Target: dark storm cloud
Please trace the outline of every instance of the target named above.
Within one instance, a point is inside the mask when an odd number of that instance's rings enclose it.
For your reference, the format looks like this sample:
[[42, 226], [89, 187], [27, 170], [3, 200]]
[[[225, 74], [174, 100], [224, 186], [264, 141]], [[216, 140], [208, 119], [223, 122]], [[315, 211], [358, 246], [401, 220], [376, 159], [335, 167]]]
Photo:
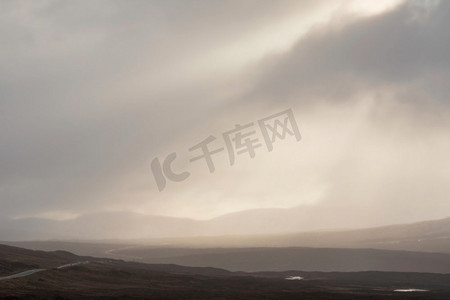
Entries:
[[350, 98], [359, 92], [371, 89], [407, 86], [420, 91], [424, 90], [437, 100], [448, 103], [448, 85], [444, 79], [450, 75], [450, 30], [450, 4], [447, 0], [439, 3], [410, 1], [391, 12], [356, 21], [349, 26], [326, 27], [312, 32], [307, 38], [301, 40], [288, 54], [268, 58], [262, 69], [262, 74], [257, 82], [254, 94], [247, 98], [277, 101], [289, 100], [302, 102], [315, 101], [319, 98], [326, 98], [329, 102]]

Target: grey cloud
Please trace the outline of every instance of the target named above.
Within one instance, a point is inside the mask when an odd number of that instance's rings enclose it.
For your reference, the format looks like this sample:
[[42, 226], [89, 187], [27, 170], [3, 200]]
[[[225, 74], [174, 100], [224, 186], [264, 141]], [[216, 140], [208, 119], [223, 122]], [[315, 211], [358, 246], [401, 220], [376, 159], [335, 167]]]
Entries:
[[[124, 175], [137, 169], [148, 170], [148, 161], [158, 150], [175, 139], [203, 117], [216, 105], [215, 87], [169, 85], [170, 92], [152, 93], [152, 89], [171, 81], [178, 73], [177, 64], [187, 62], [194, 55], [200, 55], [255, 30], [296, 10], [314, 7], [316, 1], [276, 3], [272, 1], [223, 2], [219, 1], [191, 2], [173, 1], [1, 1], [0, 6], [0, 138], [2, 145], [0, 149], [0, 191], [3, 214], [18, 215], [38, 211], [66, 209], [80, 211], [101, 209], [111, 201], [108, 196], [117, 192], [116, 185]], [[135, 92], [126, 80], [131, 81], [135, 78], [148, 84], [150, 92]], [[114, 88], [121, 84], [120, 94], [114, 95]], [[138, 72], [144, 72], [149, 78], [142, 77]], [[164, 75], [164, 70], [175, 70]], [[150, 189], [151, 177], [149, 172], [148, 177]], [[187, 77], [197, 74], [182, 74]]]
[[447, 29], [449, 25], [450, 3], [443, 1], [436, 7], [426, 7], [425, 2], [415, 2], [411, 1], [390, 12], [372, 17], [358, 20], [346, 26], [328, 26], [311, 32], [308, 37], [299, 41], [289, 54], [270, 57], [260, 70], [261, 74], [256, 81], [254, 91], [247, 96], [248, 99], [264, 99], [272, 101], [287, 101], [307, 103], [325, 97], [330, 101], [348, 99], [363, 90], [400, 86], [404, 85], [418, 89], [427, 89], [427, 93], [441, 101], [447, 102], [448, 86], [445, 82], [439, 79], [449, 75], [450, 65], [450, 33]]
[[[197, 125], [213, 126], [214, 117], [219, 116], [232, 119], [233, 113], [226, 110], [232, 99], [244, 115], [266, 104], [299, 107], [306, 115], [310, 103], [346, 105], [360, 93], [390, 90], [408, 105], [381, 106], [369, 116], [376, 116], [366, 134], [401, 128], [396, 138], [405, 132], [404, 128], [418, 121], [406, 137], [416, 130], [422, 138], [435, 129], [435, 123], [416, 119], [424, 111], [436, 116], [438, 104], [424, 105], [424, 101], [430, 99], [443, 105], [447, 103], [450, 35], [448, 31], [450, 3], [443, 2], [427, 14], [418, 13], [423, 9], [406, 4], [391, 12], [368, 18], [357, 19], [342, 27], [327, 26], [313, 30], [286, 53], [265, 58], [241, 74], [244, 86], [250, 85], [249, 92], [222, 103], [217, 95], [229, 87], [227, 82], [216, 83], [211, 77], [201, 83], [181, 85], [175, 80], [179, 75], [183, 79], [198, 76], [178, 65], [251, 33], [298, 10], [307, 11], [315, 6], [315, 1], [178, 2], [170, 1], [83, 1], [17, 2], [2, 2], [0, 29], [1, 48], [0, 53], [0, 140], [0, 191], [2, 214], [19, 215], [52, 210], [67, 210], [78, 212], [104, 210], [116, 201], [125, 186], [133, 185], [125, 177], [134, 172], [147, 173], [148, 181], [147, 190], [156, 189], [152, 184], [149, 163], [154, 154], [180, 139]], [[351, 180], [360, 175], [359, 161], [349, 155], [325, 174], [326, 179], [334, 184], [324, 204], [331, 204], [323, 215], [332, 217], [336, 208], [359, 206], [358, 199], [346, 199], [353, 181], [364, 187], [364, 182]], [[395, 197], [391, 195], [376, 207], [386, 206]], [[142, 91], [134, 89], [133, 80], [142, 82]], [[448, 125], [442, 112], [441, 129]], [[300, 207], [291, 211], [296, 220]], [[224, 191], [223, 195], [232, 197], [234, 191]], [[403, 188], [411, 182], [399, 180]], [[134, 201], [122, 196], [124, 203]], [[306, 132], [304, 144], [311, 138]], [[442, 189], [435, 201], [440, 202]], [[439, 175], [438, 184], [445, 178]], [[243, 191], [243, 185], [234, 190]], [[434, 159], [430, 165], [438, 165]]]

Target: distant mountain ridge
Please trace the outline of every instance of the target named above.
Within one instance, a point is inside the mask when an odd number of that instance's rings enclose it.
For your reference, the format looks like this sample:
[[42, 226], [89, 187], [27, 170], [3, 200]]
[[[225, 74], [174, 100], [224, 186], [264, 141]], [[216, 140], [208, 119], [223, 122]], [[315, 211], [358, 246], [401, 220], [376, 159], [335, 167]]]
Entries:
[[403, 250], [425, 252], [433, 252], [450, 253], [450, 218], [444, 218], [446, 219], [426, 221], [408, 224], [403, 224], [361, 229], [328, 231], [320, 231], [280, 234], [231, 236], [218, 238], [216, 237], [207, 237], [192, 239], [167, 239], [164, 243], [182, 246], [223, 247], [285, 247], [352, 248], [362, 248], [396, 250]]
[[[160, 216], [144, 215], [132, 213], [103, 213], [85, 215], [73, 220], [58, 221], [32, 218], [4, 221], [0, 222], [0, 240], [9, 241], [42, 240], [56, 239], [63, 240], [139, 240], [139, 243], [152, 243], [210, 247], [222, 246], [229, 247], [321, 247], [344, 248], [367, 248], [435, 252], [443, 252], [450, 253], [450, 217], [445, 219], [363, 229], [332, 231], [311, 231], [297, 230], [297, 233], [283, 233], [269, 231], [267, 235], [251, 229], [256, 225], [251, 223], [247, 226], [242, 222], [234, 223], [235, 218], [231, 216], [226, 216], [204, 221]], [[259, 216], [269, 215], [269, 210], [261, 212], [250, 212]]]

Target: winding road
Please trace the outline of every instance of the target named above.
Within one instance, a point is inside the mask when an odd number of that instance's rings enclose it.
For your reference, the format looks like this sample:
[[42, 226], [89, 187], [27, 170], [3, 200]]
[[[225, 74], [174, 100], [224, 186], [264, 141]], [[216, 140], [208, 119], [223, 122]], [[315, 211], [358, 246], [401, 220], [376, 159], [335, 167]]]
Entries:
[[[24, 277], [40, 272], [48, 270], [49, 269], [32, 269], [23, 272], [7, 276], [1, 277], [0, 276], [0, 281], [2, 280], [6, 280]], [[89, 263], [89, 261], [83, 261], [81, 262], [77, 262], [60, 266], [55, 269], [62, 269], [75, 266]]]

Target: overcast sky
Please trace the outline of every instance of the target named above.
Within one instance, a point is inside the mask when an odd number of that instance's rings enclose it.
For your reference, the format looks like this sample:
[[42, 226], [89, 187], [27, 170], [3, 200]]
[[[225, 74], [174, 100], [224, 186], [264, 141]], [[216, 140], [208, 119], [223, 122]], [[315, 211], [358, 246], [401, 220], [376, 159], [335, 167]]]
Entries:
[[[450, 217], [450, 84], [450, 1], [252, 1], [0, 1], [0, 215], [4, 218], [39, 217], [53, 219], [67, 219], [94, 212], [121, 211], [199, 219], [206, 219], [238, 211], [263, 208], [322, 208], [351, 221], [356, 227]], [[291, 108], [303, 138], [299, 142], [290, 136], [276, 142], [271, 153], [265, 147], [257, 148], [253, 159], [246, 153], [238, 155], [232, 167], [225, 151], [214, 156], [215, 172], [210, 173], [204, 160], [188, 162], [194, 155], [187, 150], [212, 135], [218, 138], [210, 147], [224, 147], [221, 133]], [[181, 182], [168, 181], [165, 190], [159, 191], [150, 167], [153, 158], [163, 159], [172, 152], [178, 153], [174, 172], [190, 171], [189, 178]]]

